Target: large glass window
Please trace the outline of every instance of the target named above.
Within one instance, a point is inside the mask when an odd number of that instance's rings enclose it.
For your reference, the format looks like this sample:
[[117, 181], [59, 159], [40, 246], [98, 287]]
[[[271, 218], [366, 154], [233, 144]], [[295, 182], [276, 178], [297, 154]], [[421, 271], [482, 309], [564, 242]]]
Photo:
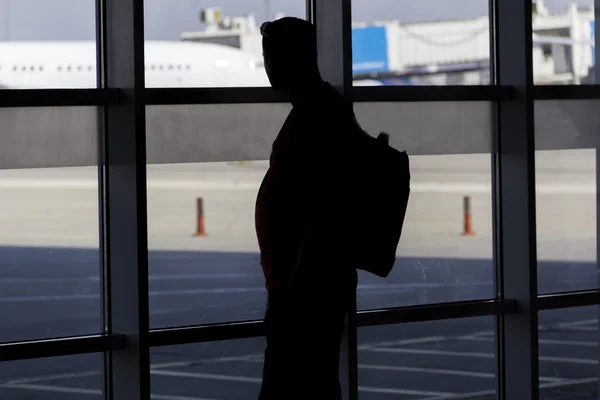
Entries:
[[306, 18], [306, 2], [302, 0], [290, 1], [273, 1], [251, 0], [240, 3], [225, 1], [205, 2], [145, 0], [145, 23], [146, 27], [145, 70], [147, 87], [260, 87], [269, 86], [263, 63], [261, 37], [259, 29], [263, 21], [276, 19], [282, 16], [290, 16]]
[[98, 168], [93, 166], [97, 159], [97, 136], [96, 109], [92, 107], [41, 108], [9, 108], [0, 110], [0, 122], [3, 146], [0, 146], [0, 283], [0, 316], [7, 323], [0, 324], [0, 342], [24, 340], [97, 333], [102, 330], [100, 287], [98, 191]]
[[[494, 274], [492, 231], [491, 159], [489, 152], [491, 139], [491, 104], [484, 103], [357, 103], [355, 107], [359, 122], [373, 135], [381, 131], [390, 133], [392, 146], [410, 153], [411, 173], [411, 193], [396, 263], [390, 275], [385, 280], [366, 273], [359, 274], [358, 305], [360, 309], [403, 306], [417, 304], [490, 298], [494, 296], [493, 278]], [[360, 218], [368, 218], [368, 210], [360, 210], [366, 214]]]
[[0, 39], [0, 89], [45, 89], [68, 88], [97, 88], [96, 67], [97, 56], [96, 35], [95, 0], [59, 0], [48, 2], [36, 0], [5, 0], [0, 3]]
[[461, 320], [438, 321], [364, 328], [358, 330], [358, 340], [359, 399], [363, 400], [391, 398], [408, 399], [414, 398], [431, 399], [458, 398], [474, 398], [491, 400], [496, 398], [496, 368], [494, 334], [494, 319], [490, 317], [480, 317]]
[[536, 192], [538, 266], [538, 293], [547, 293], [594, 289], [598, 288], [598, 274], [596, 264], [597, 231], [596, 204], [596, 138], [600, 121], [595, 110], [599, 103], [594, 100], [541, 100], [535, 102], [536, 122]]
[[539, 313], [540, 399], [555, 399], [559, 398], [580, 399], [593, 399], [598, 398], [598, 358], [597, 354], [598, 346], [598, 306], [589, 306], [573, 308], [543, 311]]
[[95, 400], [102, 398], [103, 388], [102, 354], [85, 354], [83, 355], [54, 357], [50, 358], [15, 361], [3, 363], [3, 367], [0, 371], [0, 398], [8, 400], [40, 399], [57, 400]]
[[435, 0], [408, 3], [389, 0], [366, 1], [352, 0], [353, 25], [352, 30], [353, 66], [354, 84], [364, 86], [399, 85], [490, 85], [489, 65], [490, 53], [489, 17], [488, 0], [472, 0], [457, 2], [450, 7], [446, 2]]
[[595, 22], [593, 1], [569, 1], [534, 1], [532, 16], [533, 42], [533, 62], [534, 82], [538, 85], [566, 84], [570, 85], [591, 84], [598, 83], [595, 78]]
[[258, 397], [262, 378], [263, 352], [266, 344], [264, 338], [222, 341], [156, 348], [152, 350], [151, 359], [151, 378], [152, 392], [164, 399], [254, 399]]
[[[595, 83], [595, 29], [592, 2], [534, 1], [531, 5], [520, 0], [403, 1], [391, 0], [237, 1], [145, 0], [142, 8], [132, 0], [0, 0], [0, 321], [0, 399], [100, 399], [215, 400], [256, 398], [261, 384], [265, 338], [260, 336], [267, 298], [254, 221], [256, 194], [267, 170], [272, 144], [292, 107], [261, 88], [269, 85], [262, 59], [260, 23], [285, 16], [316, 19], [321, 53], [338, 47], [352, 52], [351, 65], [320, 63], [323, 74], [335, 81], [352, 68], [354, 86], [424, 85], [428, 87], [341, 89], [353, 99], [357, 120], [370, 134], [389, 133], [392, 146], [410, 155], [411, 193], [394, 269], [385, 280], [360, 271], [356, 297], [359, 314], [348, 319], [341, 350], [341, 370], [343, 391], [357, 392], [360, 399], [497, 399], [598, 399], [597, 139], [600, 123], [596, 93], [578, 84]], [[530, 223], [528, 166], [535, 164], [535, 227]], [[526, 240], [537, 231], [537, 277], [531, 276]], [[112, 84], [115, 88], [96, 88], [98, 52]], [[534, 85], [567, 84], [550, 88], [528, 87], [528, 72], [518, 68], [532, 68]], [[535, 160], [526, 159], [530, 135], [535, 135]], [[145, 63], [137, 63], [135, 44], [144, 45]], [[369, 210], [357, 205], [355, 218], [370, 218]], [[144, 70], [146, 90], [138, 90], [136, 76]], [[531, 371], [539, 373], [539, 387], [532, 387]], [[501, 52], [492, 57], [491, 37]], [[533, 126], [527, 118], [534, 97]], [[532, 280], [537, 278], [538, 293], [530, 293]], [[359, 240], [371, 232], [353, 232]], [[346, 161], [360, 166], [360, 158]]]
[[150, 283], [150, 310], [152, 327], [174, 326], [256, 319], [263, 318], [266, 301], [265, 281], [259, 259], [259, 253], [254, 224], [254, 207], [259, 186], [267, 169], [271, 145], [290, 108], [287, 104], [246, 104], [240, 105], [152, 106], [147, 108], [148, 200], [149, 275]]

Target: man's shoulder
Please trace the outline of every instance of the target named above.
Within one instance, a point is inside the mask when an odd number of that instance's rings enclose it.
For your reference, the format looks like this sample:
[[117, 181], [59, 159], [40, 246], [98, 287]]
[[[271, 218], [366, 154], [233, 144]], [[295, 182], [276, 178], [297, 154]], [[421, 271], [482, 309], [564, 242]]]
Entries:
[[348, 102], [332, 87], [330, 90], [324, 89], [315, 94], [312, 100], [302, 107], [296, 108], [296, 121], [299, 123], [308, 123], [320, 126], [331, 124], [331, 123], [340, 124], [350, 119], [353, 114], [352, 108]]

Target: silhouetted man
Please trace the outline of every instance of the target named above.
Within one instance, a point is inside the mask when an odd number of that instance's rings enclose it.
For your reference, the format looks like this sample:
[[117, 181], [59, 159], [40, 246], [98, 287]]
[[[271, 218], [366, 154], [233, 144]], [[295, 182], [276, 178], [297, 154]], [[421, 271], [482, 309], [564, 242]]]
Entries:
[[266, 71], [273, 89], [288, 94], [293, 107], [273, 144], [269, 167], [257, 196], [256, 209], [256, 227], [268, 297], [267, 311], [265, 317], [267, 344], [260, 399], [275, 399], [280, 400], [312, 398], [325, 399], [341, 399], [339, 376], [339, 352], [347, 310], [356, 289], [356, 271], [351, 262], [351, 249], [344, 247], [344, 234], [357, 234], [351, 231], [351, 199], [342, 198], [342, 192], [351, 190], [351, 184], [343, 173], [344, 165], [356, 161], [344, 159], [344, 136], [354, 123], [352, 109], [329, 83], [323, 81], [317, 67], [316, 33], [313, 25], [303, 20], [287, 17], [261, 25], [263, 52]]

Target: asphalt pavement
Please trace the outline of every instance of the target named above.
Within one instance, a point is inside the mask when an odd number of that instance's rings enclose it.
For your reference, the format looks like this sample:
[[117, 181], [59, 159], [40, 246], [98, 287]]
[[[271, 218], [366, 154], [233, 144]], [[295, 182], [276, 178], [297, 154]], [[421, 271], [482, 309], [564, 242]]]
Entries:
[[[166, 327], [263, 318], [266, 297], [253, 228], [253, 201], [266, 164], [256, 163], [149, 166], [148, 190], [150, 317], [152, 327]], [[101, 322], [96, 173], [94, 168], [0, 171], [0, 320], [0, 342], [98, 333]], [[358, 293], [359, 309], [367, 309], [494, 297], [494, 268], [492, 238], [491, 186], [489, 156], [418, 157], [413, 164], [413, 194], [394, 272], [386, 279], [360, 274]], [[494, 399], [496, 368], [493, 317], [476, 318], [365, 328], [359, 330], [359, 399]], [[597, 288], [595, 190], [595, 169], [589, 151], [559, 153], [539, 160], [537, 212], [538, 220], [539, 292], [544, 293]], [[152, 350], [152, 391], [156, 400], [255, 399], [260, 385], [264, 338], [156, 348]], [[544, 399], [598, 399], [598, 314], [597, 306], [540, 313], [540, 383]], [[83, 355], [4, 363], [0, 369], [0, 399], [98, 399], [102, 392], [101, 355]], [[462, 198], [471, 195], [475, 236], [462, 236]], [[207, 237], [195, 238], [195, 198], [205, 198]]]

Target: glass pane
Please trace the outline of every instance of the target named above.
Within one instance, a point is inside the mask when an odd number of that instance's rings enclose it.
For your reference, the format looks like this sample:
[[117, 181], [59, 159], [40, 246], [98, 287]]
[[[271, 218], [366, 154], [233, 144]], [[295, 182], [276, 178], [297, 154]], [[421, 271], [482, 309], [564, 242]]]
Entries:
[[151, 391], [157, 398], [168, 399], [213, 399], [242, 400], [258, 398], [262, 379], [263, 355], [266, 343], [264, 338], [247, 339], [151, 348]]
[[[98, 159], [98, 120], [96, 107], [36, 107], [14, 108], [0, 108], [0, 132], [1, 136], [0, 157], [0, 170], [7, 169], [18, 169], [96, 166]], [[70, 173], [56, 171], [60, 177], [67, 178]], [[75, 174], [70, 182], [75, 182], [79, 176]], [[49, 180], [45, 186], [51, 186]], [[31, 171], [27, 173], [42, 173]]]
[[287, 16], [306, 18], [306, 4], [305, 0], [281, 1], [246, 0], [242, 2], [221, 1], [203, 2], [184, 0], [145, 0], [146, 57], [146, 87], [258, 87], [269, 86], [263, 63], [261, 36], [259, 30], [261, 24], [265, 21]]
[[366, 273], [359, 273], [358, 308], [363, 309], [404, 306], [417, 304], [490, 298], [494, 296], [494, 275], [492, 223], [491, 172], [491, 106], [487, 103], [455, 103], [356, 103], [356, 112], [359, 122], [372, 134], [382, 131], [390, 132], [392, 145], [398, 149], [407, 149], [411, 165], [411, 193], [395, 267], [385, 280]]
[[576, 2], [558, 1], [536, 1], [533, 5], [532, 23], [533, 35], [533, 61], [534, 83], [539, 85], [552, 84], [568, 84], [572, 85], [596, 83], [594, 75], [594, 54], [595, 50], [594, 43], [595, 30], [593, 1]]
[[0, 342], [97, 333], [102, 329], [100, 290], [98, 187], [97, 167], [89, 166], [97, 160], [97, 123], [89, 124], [95, 115], [95, 108], [10, 108], [0, 110], [0, 122], [3, 144], [0, 148], [0, 261], [0, 318]]
[[[259, 186], [267, 169], [271, 145], [289, 110], [289, 105], [276, 104], [268, 105], [216, 105], [148, 107], [148, 195], [148, 211], [151, 327], [176, 326], [263, 318], [266, 302], [265, 280], [260, 263], [254, 221], [254, 207]], [[204, 238], [196, 233], [207, 233]], [[204, 203], [199, 208], [198, 199]]]
[[32, 400], [36, 399], [53, 400], [99, 400], [103, 392], [103, 356], [99, 354], [86, 354], [82, 355], [4, 362], [0, 371], [0, 397], [4, 400]]
[[358, 329], [358, 346], [359, 400], [388, 399], [442, 399], [446, 398], [491, 400], [496, 398], [496, 368], [495, 351], [496, 347], [494, 338], [495, 320], [492, 316], [456, 320], [447, 320], [363, 328]]
[[96, 69], [97, 54], [96, 49], [96, 33], [95, 0], [58, 0], [50, 2], [35, 0], [5, 0], [0, 3], [0, 19], [2, 23], [0, 49], [0, 89], [86, 88], [97, 88]]
[[490, 83], [489, 70], [490, 45], [489, 24], [489, 2], [485, 0], [467, 0], [456, 2], [450, 7], [445, 0], [430, 0], [407, 3], [390, 0], [379, 0], [367, 1], [353, 0], [352, 5], [353, 28], [352, 35], [354, 84], [364, 86], [395, 85], [486, 85]]
[[382, 131], [390, 134], [390, 144], [399, 149], [405, 149], [409, 155], [438, 155], [482, 153], [492, 153], [492, 129], [493, 105], [489, 102], [465, 102], [455, 101], [453, 102], [402, 102], [398, 103], [390, 102], [358, 102], [354, 104], [355, 113], [358, 121], [363, 128], [375, 136]]
[[564, 101], [537, 101], [535, 105], [536, 119], [536, 205], [537, 222], [538, 280], [538, 293], [548, 293], [594, 289], [598, 287], [598, 279], [596, 247], [596, 150], [594, 149], [600, 120], [597, 115], [598, 101], [574, 100]]
[[574, 308], [543, 311], [539, 312], [540, 400], [570, 399], [585, 400], [594, 400], [599, 398], [598, 341], [598, 305]]

